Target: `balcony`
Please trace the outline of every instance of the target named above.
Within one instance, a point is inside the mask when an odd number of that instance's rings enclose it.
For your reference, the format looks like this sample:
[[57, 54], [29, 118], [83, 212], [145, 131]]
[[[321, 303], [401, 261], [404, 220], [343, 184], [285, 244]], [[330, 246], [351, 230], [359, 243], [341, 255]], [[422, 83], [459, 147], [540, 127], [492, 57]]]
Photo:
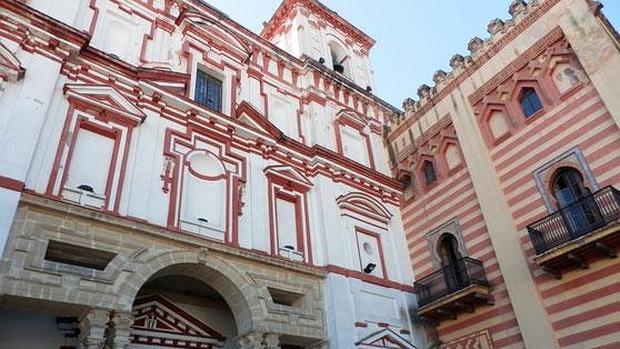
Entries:
[[453, 265], [445, 267], [422, 279], [414, 284], [419, 304], [418, 315], [427, 320], [437, 322], [446, 318], [455, 319], [458, 314], [464, 312], [474, 312], [475, 306], [492, 303], [491, 290], [487, 280], [482, 262], [469, 258], [463, 258]]
[[528, 231], [537, 255], [534, 259], [544, 270], [553, 274], [557, 278], [561, 278], [561, 273], [568, 269], [580, 268], [587, 269], [590, 259], [600, 255], [614, 259], [617, 255], [615, 248], [620, 239], [620, 192], [612, 187], [607, 187], [555, 212], [548, 216], [528, 226]]

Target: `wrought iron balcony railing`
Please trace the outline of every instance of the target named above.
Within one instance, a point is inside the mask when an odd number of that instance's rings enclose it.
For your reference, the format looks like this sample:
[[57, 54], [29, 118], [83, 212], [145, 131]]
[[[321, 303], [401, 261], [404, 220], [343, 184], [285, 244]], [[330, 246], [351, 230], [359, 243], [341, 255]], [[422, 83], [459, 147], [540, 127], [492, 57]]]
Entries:
[[420, 280], [414, 284], [418, 298], [419, 306], [421, 307], [441, 298], [466, 288], [471, 285], [476, 285], [488, 287], [489, 285], [484, 270], [483, 264], [481, 261], [469, 258], [462, 258], [456, 264], [445, 267]]
[[537, 254], [541, 254], [568, 241], [574, 240], [590, 233], [620, 219], [620, 192], [612, 187], [607, 187], [597, 192], [591, 194], [577, 202], [565, 207], [538, 221], [528, 226], [528, 231]]

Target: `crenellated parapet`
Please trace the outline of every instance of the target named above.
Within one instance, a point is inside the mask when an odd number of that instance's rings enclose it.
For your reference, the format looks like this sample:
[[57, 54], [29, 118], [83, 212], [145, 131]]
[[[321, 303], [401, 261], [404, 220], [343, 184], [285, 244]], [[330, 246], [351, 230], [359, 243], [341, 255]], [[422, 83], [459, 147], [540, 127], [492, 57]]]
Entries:
[[478, 37], [471, 38], [467, 46], [470, 54], [465, 55], [457, 53], [448, 61], [452, 71], [438, 70], [433, 76], [434, 85], [422, 84], [417, 91], [417, 99], [409, 98], [403, 102], [404, 113], [400, 114], [389, 124], [390, 130], [388, 139], [393, 140], [393, 134], [401, 133], [431, 109], [435, 101], [442, 99], [469, 77], [471, 73], [484, 64], [506, 44], [509, 39], [521, 33], [523, 28], [531, 24], [534, 19], [538, 18], [537, 13], [544, 12], [555, 4], [558, 0], [531, 0], [527, 2], [523, 0], [513, 0], [507, 11], [511, 17], [505, 20], [497, 18], [490, 21], [487, 30], [490, 36], [485, 39]]

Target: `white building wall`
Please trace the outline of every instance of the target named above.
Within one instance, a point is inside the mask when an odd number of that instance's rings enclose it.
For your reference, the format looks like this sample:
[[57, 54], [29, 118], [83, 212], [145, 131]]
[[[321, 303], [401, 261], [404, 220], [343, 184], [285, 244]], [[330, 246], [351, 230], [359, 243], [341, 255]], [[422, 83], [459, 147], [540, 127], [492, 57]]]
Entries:
[[[63, 89], [67, 83], [85, 84], [85, 81], [73, 81], [60, 74], [61, 65], [47, 58], [22, 51], [17, 46], [3, 39], [2, 43], [15, 50], [27, 73], [22, 81], [5, 84], [4, 94], [0, 98], [0, 176], [25, 182], [26, 188], [40, 195], [46, 195], [64, 125], [70, 106]], [[374, 276], [398, 283], [410, 285], [412, 278], [397, 207], [383, 203], [394, 216], [387, 230], [380, 230], [342, 216], [336, 201], [339, 197], [360, 190], [321, 174], [309, 176], [312, 186], [307, 194], [310, 235], [314, 265], [320, 267], [334, 266], [348, 270], [361, 272], [355, 227], [359, 226], [380, 234], [386, 269]], [[298, 86], [291, 86], [291, 70], [286, 70], [284, 82], [267, 75], [262, 82], [247, 74], [247, 67], [214, 50], [208, 53], [209, 60], [225, 65], [222, 78], [224, 82], [223, 114], [232, 116], [231, 104], [234, 67], [242, 66], [237, 101], [247, 101], [291, 138], [300, 141], [299, 132], [303, 135], [308, 146], [318, 145], [337, 152], [334, 119], [343, 106], [332, 100], [322, 105], [313, 101], [304, 105], [301, 129], [298, 124], [299, 99], [306, 88], [313, 84], [312, 76], [300, 76]], [[118, 215], [164, 227], [168, 227], [171, 192], [163, 190], [167, 160], [164, 156], [166, 131], [188, 132], [185, 125], [163, 117], [159, 112], [136, 105], [147, 117], [133, 128], [124, 177], [113, 182], [114, 189], [122, 187]], [[408, 329], [407, 315], [410, 305], [405, 300], [413, 297], [402, 292], [343, 276], [330, 273], [326, 282], [327, 316], [330, 326], [329, 331], [340, 348], [346, 348], [369, 333], [354, 327], [355, 322], [387, 322], [397, 328]], [[267, 252], [271, 251], [268, 182], [263, 169], [281, 163], [256, 153], [244, 153], [234, 150], [246, 160], [247, 179], [242, 196], [243, 214], [238, 218], [239, 248]], [[114, 1], [98, 1], [99, 15], [91, 44], [133, 65], [141, 64], [139, 54], [144, 36], [150, 32], [150, 23], [140, 16], [126, 14]], [[180, 56], [182, 42], [188, 38], [157, 30], [154, 39], [147, 44], [148, 65], [173, 67], [175, 71], [182, 72], [189, 61]], [[323, 55], [327, 47], [325, 34], [343, 35], [332, 30], [322, 33], [310, 27], [307, 19], [295, 19], [295, 28], [303, 25], [306, 39], [290, 34], [290, 47], [311, 50], [306, 53], [315, 57], [319, 49]], [[35, 0], [36, 7], [68, 23], [87, 23], [92, 11], [78, 1], [69, 1], [61, 7], [50, 6], [51, 1]], [[18, 192], [0, 189], [0, 251], [4, 246], [20, 196]], [[388, 174], [380, 136], [371, 133], [371, 146], [375, 165], [380, 172]], [[194, 49], [190, 51], [192, 73], [198, 69], [205, 54]], [[281, 99], [290, 106], [279, 115], [274, 115], [274, 101]], [[277, 64], [272, 60], [267, 73], [278, 75]], [[91, 73], [107, 77], [98, 68]], [[359, 62], [352, 58], [352, 71]], [[355, 149], [366, 150], [365, 142]], [[353, 79], [360, 83], [365, 78], [360, 76]], [[325, 161], [310, 158], [309, 162]], [[193, 86], [188, 94], [193, 98]], [[109, 83], [117, 88], [122, 84]], [[333, 89], [326, 97], [333, 97]]]

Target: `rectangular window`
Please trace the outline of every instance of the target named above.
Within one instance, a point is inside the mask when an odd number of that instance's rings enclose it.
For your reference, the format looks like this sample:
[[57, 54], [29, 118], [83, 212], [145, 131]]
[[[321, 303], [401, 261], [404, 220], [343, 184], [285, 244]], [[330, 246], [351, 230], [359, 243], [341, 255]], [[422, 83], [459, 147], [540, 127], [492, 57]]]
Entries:
[[346, 127], [341, 129], [341, 139], [343, 151], [343, 155], [346, 157], [366, 166], [370, 165], [369, 164], [368, 155], [368, 150], [367, 146], [366, 139], [360, 135], [358, 131], [350, 128]]
[[379, 234], [374, 233], [359, 229], [357, 229], [356, 234], [359, 256], [360, 270], [369, 275], [382, 278], [385, 278], [384, 260], [382, 248]]
[[303, 261], [303, 245], [301, 239], [302, 234], [301, 229], [301, 212], [296, 199], [287, 197], [276, 196], [276, 229], [279, 254], [290, 259]]
[[199, 70], [197, 72], [195, 94], [195, 101], [213, 111], [222, 112], [222, 97], [223, 85], [222, 81], [210, 75], [203, 71]]
[[62, 196], [64, 200], [75, 202], [75, 203], [99, 209], [104, 207], [106, 203], [108, 187], [108, 181], [111, 173], [116, 140], [112, 136], [104, 135], [83, 127], [78, 129], [76, 139], [70, 154], [69, 165], [66, 174], [66, 180], [62, 192]]

